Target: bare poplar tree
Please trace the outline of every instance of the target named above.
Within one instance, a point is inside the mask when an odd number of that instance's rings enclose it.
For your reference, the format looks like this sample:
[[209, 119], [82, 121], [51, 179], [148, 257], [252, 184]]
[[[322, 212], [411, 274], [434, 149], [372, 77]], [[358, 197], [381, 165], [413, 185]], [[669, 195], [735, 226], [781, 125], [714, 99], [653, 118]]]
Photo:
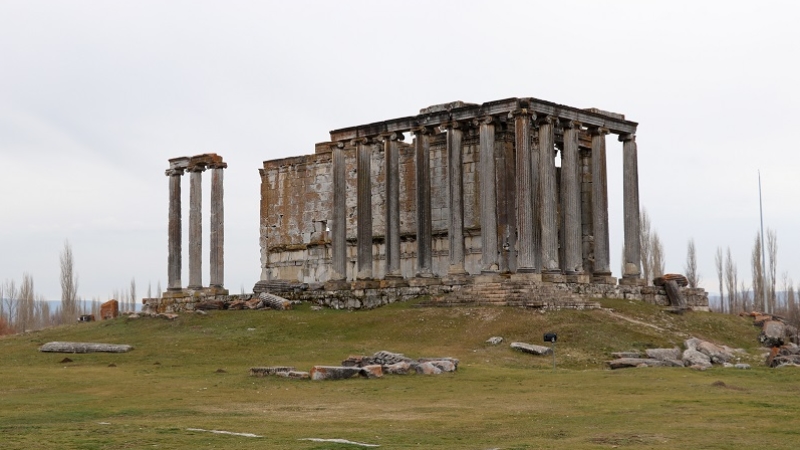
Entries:
[[728, 301], [729, 311], [732, 313], [736, 313], [738, 308], [737, 301], [737, 273], [736, 265], [732, 258], [730, 248], [728, 246], [725, 264], [725, 276], [726, 286], [728, 293]]
[[151, 291], [152, 286], [151, 282], [148, 282], [147, 294], [147, 298], [152, 298], [152, 289]]
[[769, 313], [775, 313], [776, 303], [777, 262], [777, 236], [775, 231], [767, 228], [766, 246], [767, 258], [769, 263], [766, 275], [767, 291], [767, 295], [768, 297], [766, 302], [769, 308]]
[[7, 316], [8, 326], [15, 330], [15, 325], [17, 321], [18, 301], [18, 289], [14, 280], [7, 280], [4, 285], [5, 297], [5, 313]]
[[65, 241], [63, 249], [60, 256], [60, 260], [61, 304], [61, 321], [64, 323], [74, 322], [77, 318], [78, 312], [77, 298], [78, 278], [74, 271], [74, 259], [71, 247], [69, 241]]
[[[726, 312], [726, 308], [724, 292], [723, 286], [724, 282], [723, 271], [724, 264], [722, 248], [718, 246], [715, 255], [715, 266], [717, 274], [719, 286], [720, 304], [721, 312]], [[731, 312], [729, 309], [727, 312]]]
[[757, 232], [751, 256], [751, 267], [753, 280], [754, 300], [754, 309], [761, 311], [766, 312], [766, 306], [763, 293], [764, 291], [764, 275], [762, 269], [762, 255], [760, 234]]
[[698, 272], [697, 266], [696, 251], [695, 243], [693, 238], [691, 238], [688, 243], [686, 264], [684, 268], [689, 285], [689, 287], [696, 288], [700, 281], [700, 276]]
[[160, 279], [157, 283], [156, 294], [157, 298], [161, 298], [162, 296], [162, 289], [160, 281]]
[[748, 287], [742, 279], [739, 285], [740, 286], [739, 291], [737, 295], [738, 300], [741, 306], [741, 309], [746, 311], [750, 309], [751, 298], [751, 294], [749, 286]]
[[5, 315], [5, 282], [0, 285], [0, 335], [10, 333], [10, 325], [8, 320]]
[[33, 328], [36, 318], [34, 286], [33, 279], [28, 273], [24, 273], [23, 276], [19, 291], [19, 301], [17, 315], [18, 321], [17, 328], [23, 332]]
[[50, 305], [43, 296], [40, 295], [35, 297], [35, 313], [34, 315], [35, 319], [34, 323], [34, 327], [39, 328], [44, 328], [53, 325], [50, 309]]
[[780, 310], [781, 308], [784, 314], [788, 314], [791, 309], [789, 299], [789, 292], [793, 285], [793, 282], [789, 276], [788, 272], [784, 271], [782, 274], [782, 298], [779, 303]]
[[132, 278], [130, 284], [130, 290], [129, 294], [130, 301], [128, 309], [130, 311], [134, 311], [135, 309], [135, 305], [137, 301], [137, 292], [135, 278]]
[[651, 256], [651, 228], [649, 216], [647, 213], [646, 209], [642, 208], [640, 216], [640, 251], [642, 267], [642, 274], [648, 286], [652, 283]]
[[664, 250], [657, 232], [653, 230], [652, 234], [651, 245], [651, 263], [652, 277], [656, 278], [664, 275], [665, 267], [664, 254]]

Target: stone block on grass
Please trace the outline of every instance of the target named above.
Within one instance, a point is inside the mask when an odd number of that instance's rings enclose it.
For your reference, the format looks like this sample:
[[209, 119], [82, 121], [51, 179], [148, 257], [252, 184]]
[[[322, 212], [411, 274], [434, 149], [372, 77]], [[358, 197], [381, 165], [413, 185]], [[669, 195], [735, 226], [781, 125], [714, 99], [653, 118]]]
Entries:
[[511, 348], [527, 353], [540, 356], [552, 354], [552, 348], [548, 347], [525, 343], [519, 342], [514, 342], [510, 344]]
[[358, 367], [330, 366], [314, 366], [309, 373], [312, 380], [335, 380], [352, 378], [360, 375], [362, 369]]

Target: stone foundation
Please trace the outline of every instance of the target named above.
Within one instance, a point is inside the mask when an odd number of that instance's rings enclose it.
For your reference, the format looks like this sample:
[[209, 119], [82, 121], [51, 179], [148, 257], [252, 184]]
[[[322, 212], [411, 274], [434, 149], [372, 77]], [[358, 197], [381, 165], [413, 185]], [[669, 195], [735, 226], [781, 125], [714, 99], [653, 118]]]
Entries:
[[[420, 297], [429, 297], [420, 304], [426, 306], [513, 306], [544, 309], [599, 309], [598, 299], [607, 298], [637, 300], [660, 306], [670, 306], [666, 293], [663, 287], [572, 282], [554, 283], [542, 281], [542, 274], [526, 274], [435, 277], [390, 280], [332, 281], [317, 284], [293, 283], [280, 280], [257, 282], [253, 294], [228, 295], [226, 291], [207, 289], [193, 291], [187, 290], [171, 293], [161, 298], [143, 299], [144, 310], [151, 312], [176, 312], [193, 311], [198, 303], [208, 301], [219, 301], [226, 305], [238, 300], [246, 301], [257, 297], [260, 292], [269, 292], [292, 301], [304, 301], [335, 309], [373, 309], [396, 302], [411, 300]], [[689, 308], [694, 311], [709, 311], [707, 294], [704, 289], [680, 288]]]

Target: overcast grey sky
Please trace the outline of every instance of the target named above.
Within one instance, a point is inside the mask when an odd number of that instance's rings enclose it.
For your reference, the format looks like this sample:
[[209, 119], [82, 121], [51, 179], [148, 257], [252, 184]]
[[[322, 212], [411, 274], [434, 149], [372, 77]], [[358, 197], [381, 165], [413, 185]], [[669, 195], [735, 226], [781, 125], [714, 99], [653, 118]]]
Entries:
[[[765, 225], [778, 231], [778, 267], [800, 281], [800, 217], [797, 136], [800, 115], [798, 2], [736, 1], [489, 1], [291, 1], [256, 2], [160, 1], [0, 1], [0, 282], [31, 273], [38, 291], [50, 299], [60, 299], [58, 256], [66, 239], [72, 243], [81, 297], [104, 299], [136, 278], [140, 296], [159, 282], [166, 288], [167, 158], [213, 152], [225, 157], [226, 285], [231, 291], [250, 290], [260, 275], [258, 237], [259, 169], [261, 161], [314, 152], [314, 143], [328, 140], [328, 130], [414, 114], [422, 107], [457, 100], [478, 103], [504, 98], [529, 96], [577, 107], [593, 107], [621, 113], [638, 124], [641, 201], [666, 247], [666, 271], [682, 272], [689, 237], [696, 240], [703, 285], [715, 293], [714, 249], [730, 246], [743, 280], [750, 284], [750, 251], [759, 226], [757, 169], [762, 173]], [[618, 273], [622, 242], [621, 143], [608, 138], [612, 267]], [[204, 255], [204, 283], [208, 283], [208, 255]]]

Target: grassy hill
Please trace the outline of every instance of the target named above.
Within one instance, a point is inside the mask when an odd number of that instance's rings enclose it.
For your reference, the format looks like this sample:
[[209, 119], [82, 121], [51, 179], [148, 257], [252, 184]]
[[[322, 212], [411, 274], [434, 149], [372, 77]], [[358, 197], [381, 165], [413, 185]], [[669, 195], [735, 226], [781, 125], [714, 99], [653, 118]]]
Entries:
[[[793, 368], [765, 369], [756, 344], [757, 329], [745, 318], [709, 313], [668, 314], [641, 302], [606, 300], [603, 305], [614, 310], [545, 312], [499, 307], [449, 308], [417, 308], [410, 302], [370, 311], [313, 311], [306, 304], [293, 311], [220, 311], [204, 316], [186, 314], [175, 321], [151, 318], [117, 320], [67, 326], [0, 339], [0, 446], [5, 449], [56, 448], [106, 449], [117, 448], [231, 448], [344, 449], [358, 446], [298, 440], [305, 438], [337, 438], [395, 448], [489, 449], [561, 448], [584, 449], [621, 447], [638, 448], [794, 448], [800, 431], [800, 372]], [[398, 351], [411, 357], [450, 356], [461, 359], [458, 372], [436, 376], [412, 375], [324, 382], [248, 377], [250, 366], [289, 365], [305, 370], [316, 364], [335, 365], [351, 354], [371, 354], [380, 350]], [[681, 368], [606, 370], [603, 363], [613, 351], [680, 345], [689, 335], [748, 350], [743, 360], [755, 366], [750, 371], [716, 368], [702, 373]], [[47, 355], [36, 350], [42, 343], [58, 340], [105, 342], [134, 345], [135, 349], [127, 354]], [[512, 340], [540, 344], [544, 332], [558, 332], [558, 370], [552, 371], [552, 359], [519, 353], [507, 347]], [[257, 438], [187, 430], [191, 428], [257, 434]], [[492, 335], [506, 338], [497, 347], [484, 343]], [[59, 363], [66, 355], [75, 362]]]

